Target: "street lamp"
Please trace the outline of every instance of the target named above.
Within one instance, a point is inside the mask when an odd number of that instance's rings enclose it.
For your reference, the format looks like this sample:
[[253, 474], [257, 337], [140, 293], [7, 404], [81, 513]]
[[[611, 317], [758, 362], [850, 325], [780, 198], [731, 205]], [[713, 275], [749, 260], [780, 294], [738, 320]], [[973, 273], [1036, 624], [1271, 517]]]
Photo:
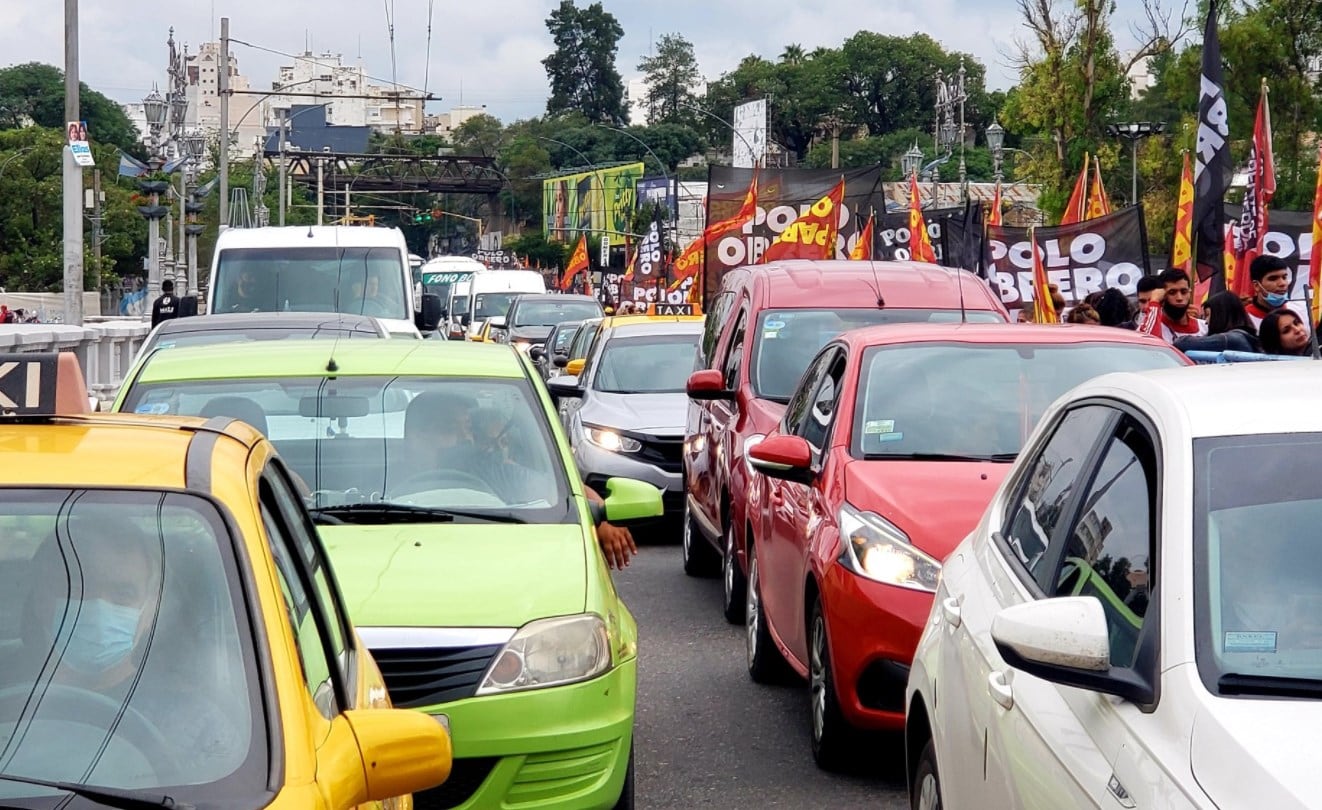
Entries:
[[906, 152], [900, 157], [901, 168], [905, 178], [907, 179], [915, 175], [918, 171], [922, 164], [923, 158], [923, 154], [916, 143]]
[[1138, 199], [1137, 184], [1138, 173], [1137, 154], [1137, 146], [1139, 141], [1145, 138], [1161, 134], [1165, 131], [1165, 124], [1161, 122], [1145, 122], [1110, 123], [1106, 128], [1109, 135], [1129, 141], [1131, 146], [1131, 160], [1132, 164], [1131, 179], [1131, 204], [1137, 204]]
[[1005, 130], [995, 120], [988, 126], [985, 132], [988, 145], [993, 157], [995, 181], [999, 183], [1003, 178], [1002, 165]]
[[142, 101], [145, 119], [150, 131], [153, 149], [156, 147], [156, 143], [165, 124], [169, 113], [167, 102], [160, 94], [155, 85], [152, 90]]

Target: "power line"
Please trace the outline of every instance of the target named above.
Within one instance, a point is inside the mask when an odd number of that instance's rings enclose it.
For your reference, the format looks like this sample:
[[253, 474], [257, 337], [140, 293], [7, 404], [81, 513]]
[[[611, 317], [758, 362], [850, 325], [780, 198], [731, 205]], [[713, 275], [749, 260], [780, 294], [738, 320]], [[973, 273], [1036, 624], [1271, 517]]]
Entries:
[[[308, 58], [307, 55], [298, 55], [263, 46], [237, 39], [232, 38], [228, 41], [233, 44], [252, 48], [256, 50], [296, 60]], [[400, 85], [397, 81], [364, 73], [364, 77], [373, 81], [396, 85], [397, 90], [401, 88], [419, 93], [425, 92], [420, 89], [409, 85]]]

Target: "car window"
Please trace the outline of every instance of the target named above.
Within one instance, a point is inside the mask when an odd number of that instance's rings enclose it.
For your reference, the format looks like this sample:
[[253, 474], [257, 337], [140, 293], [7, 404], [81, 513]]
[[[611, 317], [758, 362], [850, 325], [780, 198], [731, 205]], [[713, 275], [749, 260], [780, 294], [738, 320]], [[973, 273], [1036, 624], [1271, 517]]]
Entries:
[[1155, 457], [1150, 440], [1142, 429], [1125, 419], [1118, 435], [1111, 440], [1083, 497], [1078, 519], [1066, 535], [1064, 554], [1054, 596], [1095, 596], [1101, 603], [1107, 619], [1112, 667], [1128, 668], [1134, 664], [1139, 636], [1155, 582], [1150, 561], [1154, 550]]
[[567, 352], [577, 330], [577, 326], [570, 326], [566, 325], [557, 329], [553, 338], [551, 348], [552, 352], [557, 353]]
[[826, 445], [830, 430], [835, 420], [843, 377], [845, 360], [841, 353], [837, 352], [832, 354], [827, 372], [822, 378], [812, 398], [812, 404], [808, 409], [799, 428], [799, 433], [813, 449], [815, 457], [819, 458]]
[[510, 314], [512, 327], [531, 326], [551, 326], [568, 321], [574, 321], [601, 316], [601, 306], [594, 301], [571, 301], [562, 303], [551, 301], [525, 301], [521, 302], [516, 300]]
[[586, 358], [592, 342], [600, 328], [600, 320], [580, 327], [576, 334], [570, 350], [569, 360]]
[[692, 354], [700, 337], [696, 334], [615, 336], [606, 341], [595, 364], [596, 368], [592, 376], [592, 389], [600, 392], [626, 394], [684, 393], [687, 379], [693, 368]]
[[283, 246], [259, 248], [230, 248], [219, 251], [212, 288], [214, 297], [211, 312], [297, 311], [316, 312], [341, 312], [395, 318], [402, 317], [413, 309], [404, 283], [403, 256], [395, 247], [323, 247]]
[[821, 382], [836, 355], [835, 349], [821, 352], [808, 368], [788, 404], [781, 424], [782, 432], [788, 434], [801, 435], [800, 431], [818, 391]]
[[1002, 532], [1007, 551], [1047, 594], [1054, 590], [1047, 555], [1048, 546], [1074, 494], [1085, 465], [1102, 432], [1115, 412], [1103, 406], [1084, 406], [1068, 412], [1027, 469]]
[[[124, 789], [168, 791], [180, 804], [205, 804], [195, 787], [207, 785], [205, 796], [245, 796], [239, 803], [249, 805], [253, 786], [266, 786], [268, 738], [250, 616], [231, 535], [224, 518], [209, 500], [186, 493], [139, 490], [4, 489], [0, 489], [0, 696], [0, 741], [5, 773]], [[46, 788], [0, 783], [0, 805], [21, 804], [11, 797], [53, 794]]]
[[727, 389], [735, 389], [739, 382], [740, 365], [742, 360], [747, 316], [747, 310], [740, 312], [735, 326], [733, 335], [726, 352], [723, 368], [724, 384]]
[[735, 299], [734, 292], [726, 291], [718, 294], [706, 314], [703, 334], [697, 356], [697, 368], [702, 369], [707, 368], [719, 337], [727, 321]]

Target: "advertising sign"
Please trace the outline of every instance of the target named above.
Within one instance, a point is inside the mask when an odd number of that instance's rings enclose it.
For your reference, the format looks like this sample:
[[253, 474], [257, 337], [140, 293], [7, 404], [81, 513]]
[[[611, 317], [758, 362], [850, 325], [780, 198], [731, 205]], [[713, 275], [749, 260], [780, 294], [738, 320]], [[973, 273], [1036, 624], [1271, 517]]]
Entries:
[[550, 178], [543, 181], [543, 211], [544, 231], [549, 240], [572, 242], [581, 234], [627, 234], [636, 205], [636, 186], [644, 171], [644, 163], [631, 164]]
[[737, 168], [749, 168], [765, 162], [767, 147], [767, 103], [765, 99], [760, 99], [737, 106], [733, 109], [732, 165]]

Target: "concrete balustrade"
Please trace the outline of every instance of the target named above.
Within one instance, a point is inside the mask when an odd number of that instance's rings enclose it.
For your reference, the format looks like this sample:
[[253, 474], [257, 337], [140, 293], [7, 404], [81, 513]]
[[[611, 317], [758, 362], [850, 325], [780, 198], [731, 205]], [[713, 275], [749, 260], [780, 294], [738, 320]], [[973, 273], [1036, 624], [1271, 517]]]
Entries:
[[0, 353], [23, 352], [72, 352], [77, 355], [87, 381], [88, 392], [107, 402], [113, 399], [150, 329], [149, 323], [139, 318], [99, 318], [82, 327], [59, 324], [8, 324], [0, 327]]

